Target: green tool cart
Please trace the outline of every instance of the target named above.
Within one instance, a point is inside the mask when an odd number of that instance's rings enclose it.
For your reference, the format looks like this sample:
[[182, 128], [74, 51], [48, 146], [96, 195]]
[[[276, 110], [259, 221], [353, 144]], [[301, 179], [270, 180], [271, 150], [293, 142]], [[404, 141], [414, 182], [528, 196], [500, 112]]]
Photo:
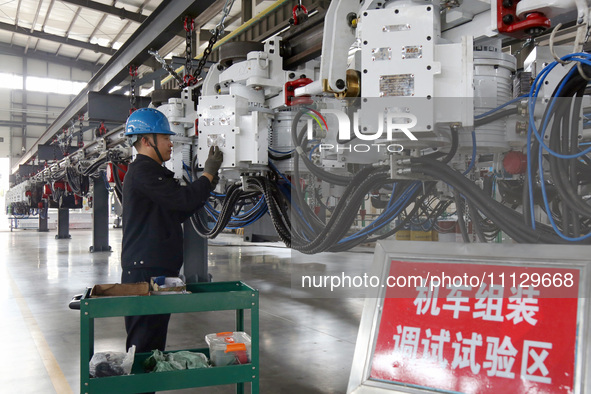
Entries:
[[[90, 289], [86, 290], [80, 301], [81, 328], [80, 361], [81, 393], [140, 393], [150, 391], [159, 391], [227, 384], [236, 384], [238, 394], [244, 393], [244, 383], [250, 382], [253, 394], [259, 394], [259, 324], [258, 291], [242, 282], [217, 282], [209, 283], [188, 284], [187, 289], [192, 294], [175, 294], [156, 296], [142, 296], [90, 298]], [[250, 333], [252, 342], [251, 363], [246, 364], [186, 370], [148, 373], [143, 370], [143, 362], [152, 353], [136, 353], [131, 375], [95, 378], [89, 378], [89, 362], [94, 352], [94, 319], [118, 316], [229, 310], [236, 310], [236, 331], [244, 331], [244, 312], [248, 308], [251, 312], [251, 328]], [[209, 357], [209, 349], [188, 349], [204, 353]]]

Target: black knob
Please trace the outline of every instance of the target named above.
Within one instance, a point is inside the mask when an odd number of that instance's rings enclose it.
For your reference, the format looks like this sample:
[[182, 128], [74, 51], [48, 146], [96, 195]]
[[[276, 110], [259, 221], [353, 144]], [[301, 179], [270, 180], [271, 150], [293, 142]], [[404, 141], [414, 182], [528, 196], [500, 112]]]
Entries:
[[503, 23], [504, 23], [508, 25], [512, 24], [514, 20], [514, 16], [510, 14], [503, 16]]

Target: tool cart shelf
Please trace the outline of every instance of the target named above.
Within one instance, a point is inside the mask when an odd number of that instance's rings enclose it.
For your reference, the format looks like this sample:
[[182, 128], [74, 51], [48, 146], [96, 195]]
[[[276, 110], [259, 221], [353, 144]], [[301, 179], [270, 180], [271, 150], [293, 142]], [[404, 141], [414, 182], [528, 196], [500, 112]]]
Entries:
[[[244, 393], [244, 383], [250, 383], [252, 394], [259, 394], [259, 324], [258, 291], [242, 282], [189, 283], [186, 288], [192, 294], [175, 294], [156, 296], [141, 296], [90, 298], [90, 288], [86, 291], [80, 301], [81, 330], [80, 359], [81, 392], [90, 394], [99, 393], [137, 393], [170, 390], [226, 384], [236, 384], [236, 389], [239, 394]], [[244, 310], [250, 310], [251, 327], [250, 332], [252, 342], [251, 363], [246, 364], [177, 371], [146, 373], [143, 369], [143, 362], [152, 353], [136, 353], [131, 375], [96, 378], [89, 378], [89, 362], [94, 352], [94, 319], [120, 316], [215, 311], [236, 310], [236, 331], [244, 331]], [[187, 349], [201, 352], [209, 356], [209, 349]]]

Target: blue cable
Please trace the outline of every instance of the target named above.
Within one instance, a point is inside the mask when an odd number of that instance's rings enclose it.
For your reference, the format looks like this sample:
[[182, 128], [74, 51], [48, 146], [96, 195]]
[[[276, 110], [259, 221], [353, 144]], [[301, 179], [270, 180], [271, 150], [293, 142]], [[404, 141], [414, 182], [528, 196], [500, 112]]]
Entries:
[[287, 155], [292, 153], [296, 150], [294, 148], [293, 150], [286, 152], [278, 151], [271, 148], [268, 148], [268, 150], [274, 153], [285, 155]]
[[[535, 96], [530, 97], [529, 108], [529, 114], [528, 143], [530, 140], [532, 131], [542, 147], [550, 154], [556, 157], [564, 159], [572, 159], [580, 157], [591, 152], [591, 148], [575, 154], [565, 155], [554, 151], [547, 146], [535, 125], [534, 113], [535, 107], [535, 98], [537, 98], [540, 88], [548, 73], [558, 64], [558, 62], [554, 62], [547, 67], [548, 71], [544, 72], [537, 78], [532, 87], [532, 92], [539, 77], [543, 75], [543, 76], [538, 87], [535, 92]], [[579, 71], [574, 66], [569, 72], [560, 85], [556, 94], [552, 99], [541, 129], [540, 131], [543, 135], [550, 120], [550, 115], [559, 96], [569, 79]], [[572, 59], [587, 65], [591, 66], [591, 57], [589, 57], [589, 61], [583, 61], [583, 59], [577, 58]], [[567, 55], [562, 60], [569, 60]]]
[[472, 136], [472, 156], [471, 161], [468, 167], [464, 173], [461, 175], [466, 175], [474, 168], [475, 164], [477, 149], [476, 137], [475, 130], [472, 130], [471, 134]]
[[[300, 208], [295, 201], [293, 201], [291, 197], [291, 193], [287, 187], [285, 186], [287, 185], [278, 184], [278, 186], [280, 190], [284, 195], [290, 201], [292, 206], [298, 214], [301, 218], [302, 217], [305, 223], [309, 229], [313, 232], [314, 232], [313, 228], [312, 227], [305, 219], [305, 217], [303, 213]], [[306, 235], [302, 233], [299, 234], [308, 241], [310, 241]], [[289, 188], [293, 186], [288, 180], [289, 184], [288, 182]], [[282, 177], [284, 175], [280, 173], [279, 173]]]
[[[245, 216], [250, 214], [254, 211], [258, 209], [266, 209], [266, 203], [265, 201], [262, 197], [257, 203], [246, 212], [243, 213], [238, 216], [231, 216], [232, 221], [233, 220], [242, 220], [241, 216]], [[214, 209], [209, 202], [206, 202], [205, 206], [207, 210], [213, 212], [217, 215], [221, 214], [220, 213], [220, 212]]]
[[[577, 158], [591, 151], [591, 148], [577, 154], [571, 155], [561, 155], [547, 147], [543, 140], [540, 136], [535, 126], [535, 121], [534, 117], [535, 109], [535, 100], [537, 97], [546, 77], [559, 63], [555, 61], [543, 69], [541, 73], [535, 79], [530, 92], [530, 97], [528, 105], [529, 111], [529, 124], [527, 136], [527, 165], [530, 211], [530, 215], [533, 229], [535, 229], [535, 217], [533, 199], [533, 184], [531, 162], [531, 137], [533, 131], [540, 144], [540, 148], [544, 147], [549, 153], [562, 158]], [[558, 96], [567, 82], [577, 70], [574, 66], [564, 79], [558, 89], [556, 96]], [[563, 57], [562, 60], [566, 61], [571, 60], [580, 61], [586, 64], [590, 64], [574, 56], [582, 56], [589, 59], [589, 55], [585, 54], [574, 54]], [[543, 134], [549, 121], [549, 115], [558, 97], [554, 97], [548, 110], [542, 129]]]
[[[527, 165], [530, 211], [530, 215], [533, 229], [535, 229], [535, 220], [533, 190], [533, 185], [531, 159], [531, 142], [532, 134], [534, 134], [539, 143], [538, 157], [539, 161], [540, 178], [543, 198], [548, 218], [555, 232], [562, 238], [568, 241], [577, 241], [586, 239], [591, 236], [591, 233], [581, 237], [576, 238], [568, 237], [561, 233], [554, 221], [550, 212], [544, 181], [543, 166], [543, 151], [545, 150], [553, 156], [565, 159], [571, 159], [578, 158], [591, 152], [591, 147], [577, 154], [565, 155], [555, 152], [546, 145], [543, 140], [547, 126], [550, 120], [550, 115], [558, 97], [566, 84], [570, 79], [579, 70], [574, 66], [562, 81], [557, 90], [548, 109], [539, 134], [535, 124], [534, 114], [535, 108], [535, 100], [537, 97], [546, 77], [559, 63], [555, 61], [543, 69], [541, 73], [537, 76], [530, 91], [530, 97], [528, 105], [529, 111], [529, 124], [527, 138]], [[572, 60], [580, 62], [591, 66], [591, 62], [584, 60], [577, 56], [581, 56], [590, 61], [591, 57], [587, 54], [580, 53], [564, 56], [562, 60]]]
[[392, 186], [391, 196], [387, 206], [387, 208], [391, 206], [392, 202], [393, 195], [395, 194], [395, 190], [396, 190], [397, 183], [394, 183]]
[[229, 222], [226, 228], [230, 229], [234, 229], [243, 228], [248, 226], [254, 223], [262, 217], [267, 211], [268, 210], [263, 210], [257, 214], [257, 216], [250, 221], [246, 222]]
[[[278, 185], [283, 194], [291, 201], [292, 205], [296, 210], [299, 215], [304, 218], [303, 213], [297, 204], [293, 200], [292, 202], [291, 194], [283, 185], [279, 184]], [[269, 160], [269, 165], [287, 182], [288, 187], [293, 187], [292, 183], [286, 178], [284, 174], [280, 172], [274, 164]], [[310, 230], [314, 231], [311, 225], [304, 219], [304, 221]], [[310, 240], [304, 234], [299, 234], [308, 241]]]
[[400, 198], [396, 201], [395, 205], [391, 205], [377, 218], [368, 226], [354, 234], [342, 239], [339, 243], [343, 243], [352, 240], [357, 239], [367, 234], [368, 235], [373, 233], [382, 228], [391, 221], [394, 217], [398, 216], [407, 203], [411, 198], [413, 193], [420, 187], [421, 182], [414, 182], [414, 184], [406, 190]]
[[389, 223], [394, 218], [398, 216], [404, 208], [406, 204], [410, 202], [410, 195], [405, 198], [401, 200], [397, 200], [397, 204], [387, 211], [389, 212], [384, 212], [375, 220], [370, 225], [356, 233], [340, 241], [339, 243], [359, 238], [363, 236], [372, 234], [379, 230]]
[[190, 172], [190, 168], [186, 165], [184, 161], [182, 162], [183, 168], [187, 174], [188, 178], [190, 182], [193, 182], [192, 176]]
[[[247, 221], [239, 217], [232, 216], [232, 218], [226, 226], [226, 227], [231, 229], [244, 227], [249, 225], [255, 222], [263, 216], [267, 211], [267, 207], [266, 203], [258, 207], [259, 212], [257, 212], [255, 217]], [[219, 216], [219, 212], [214, 209], [210, 206], [206, 205], [205, 210], [217, 221], [217, 216]], [[258, 201], [263, 201], [264, 203], [264, 198]], [[249, 212], [256, 208], [253, 207]], [[248, 214], [245, 213], [240, 216]]]
[[[530, 217], [533, 229], [535, 229], [535, 220], [533, 190], [533, 185], [531, 159], [531, 144], [532, 122], [530, 118], [530, 123], [528, 127], [526, 150], [527, 156], [527, 163], [528, 185], [529, 195], [530, 213]], [[531, 115], [533, 113], [535, 106], [535, 100], [544, 81], [549, 72], [558, 64], [558, 62], [554, 62], [545, 67], [535, 79], [530, 90], [530, 101], [527, 105]]]
[[101, 171], [101, 173], [103, 180], [105, 184], [106, 189], [110, 192], [113, 190], [110, 186], [107, 179], [106, 173], [105, 171]]
[[312, 160], [312, 155], [315, 149], [319, 147], [322, 144], [318, 144], [314, 146], [311, 150], [309, 154], [309, 159]]
[[563, 239], [571, 242], [575, 242], [585, 240], [591, 238], [591, 232], [583, 236], [580, 236], [575, 238], [564, 235], [560, 230], [553, 219], [549, 205], [545, 184], [543, 166], [543, 151], [540, 146], [538, 155], [540, 176], [541, 187], [544, 204], [546, 210], [547, 216], [555, 232]]
[[265, 213], [266, 215], [267, 209], [259, 211], [256, 216], [252, 219], [248, 221], [230, 221], [226, 226], [226, 228], [230, 229], [234, 229], [246, 227], [254, 223], [260, 219]]
[[[299, 207], [291, 198], [291, 193], [287, 192], [287, 188], [281, 187], [284, 186], [280, 184], [278, 185], [283, 194], [292, 202], [292, 206], [294, 206], [299, 215], [303, 218], [305, 218], [304, 217], [303, 213]], [[269, 160], [269, 165], [286, 181], [289, 186], [289, 187], [293, 187], [292, 183], [290, 182], [288, 178], [286, 178], [284, 174], [280, 172], [274, 164], [270, 161]], [[311, 231], [314, 231], [311, 225], [304, 219], [304, 221], [308, 227]], [[301, 234], [307, 241], [308, 239], [304, 234]]]
[[271, 161], [268, 161], [269, 165], [291, 186], [291, 182], [283, 175]]

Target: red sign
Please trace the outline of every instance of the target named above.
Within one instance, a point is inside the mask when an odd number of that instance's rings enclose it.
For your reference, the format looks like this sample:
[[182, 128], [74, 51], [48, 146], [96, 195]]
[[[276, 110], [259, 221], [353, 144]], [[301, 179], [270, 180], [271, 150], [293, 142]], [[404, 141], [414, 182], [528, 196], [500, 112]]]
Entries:
[[[430, 263], [392, 261], [374, 354], [370, 368], [370, 379], [436, 389], [467, 393], [574, 393], [575, 356], [578, 303], [579, 270], [574, 269], [480, 265], [476, 264]], [[417, 284], [412, 282], [417, 278], [423, 278]]]

